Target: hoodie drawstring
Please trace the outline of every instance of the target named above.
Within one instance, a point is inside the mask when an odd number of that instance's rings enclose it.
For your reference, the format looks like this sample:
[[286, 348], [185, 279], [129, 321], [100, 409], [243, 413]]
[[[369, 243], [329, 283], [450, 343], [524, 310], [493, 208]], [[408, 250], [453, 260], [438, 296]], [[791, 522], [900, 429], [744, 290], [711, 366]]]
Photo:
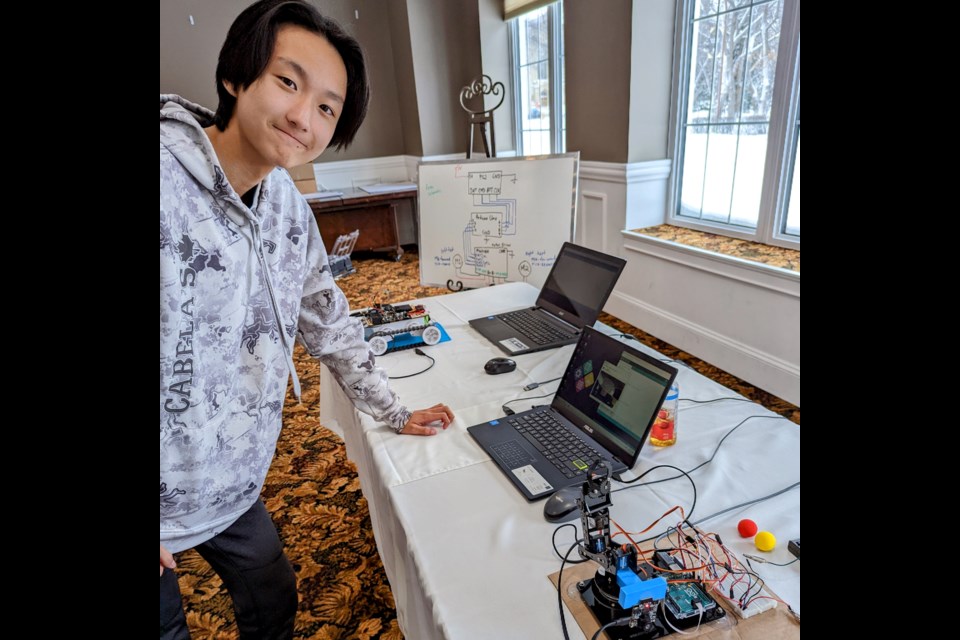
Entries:
[[264, 279], [276, 318], [278, 329], [285, 352], [288, 369], [292, 377], [293, 389], [297, 401], [301, 403], [301, 385], [295, 367], [293, 359], [293, 348], [284, 327], [279, 307], [277, 303], [269, 273], [263, 254], [259, 224], [255, 222], [251, 224], [255, 246], [255, 252], [258, 258]]

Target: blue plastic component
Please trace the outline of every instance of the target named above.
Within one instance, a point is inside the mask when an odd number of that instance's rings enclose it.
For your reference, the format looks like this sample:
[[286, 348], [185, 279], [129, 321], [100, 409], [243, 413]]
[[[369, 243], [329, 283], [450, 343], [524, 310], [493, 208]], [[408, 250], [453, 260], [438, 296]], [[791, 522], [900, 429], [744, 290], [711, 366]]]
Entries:
[[622, 608], [629, 609], [644, 600], [649, 599], [656, 601], [662, 600], [666, 596], [667, 584], [665, 579], [661, 577], [652, 578], [648, 580], [642, 580], [633, 572], [629, 570], [619, 570], [617, 574], [617, 582], [620, 589], [618, 601]]
[[[425, 344], [421, 336], [406, 332], [400, 334], [394, 335], [388, 343], [387, 354], [395, 351], [417, 347]], [[436, 322], [432, 325], [435, 326], [440, 330], [441, 336], [439, 343], [450, 341], [451, 339], [441, 324]], [[364, 331], [369, 332], [368, 338], [377, 332], [368, 328]]]
[[497, 420], [492, 420], [488, 422], [490, 423], [488, 424], [493, 425], [495, 426], [499, 424], [499, 421]]

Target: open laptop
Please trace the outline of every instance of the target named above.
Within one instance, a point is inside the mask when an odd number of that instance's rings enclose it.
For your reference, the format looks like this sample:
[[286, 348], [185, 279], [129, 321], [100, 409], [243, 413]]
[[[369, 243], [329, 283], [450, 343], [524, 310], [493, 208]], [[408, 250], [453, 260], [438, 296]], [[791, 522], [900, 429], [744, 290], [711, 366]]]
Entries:
[[599, 458], [610, 462], [615, 475], [633, 466], [647, 437], [665, 397], [677, 374], [676, 369], [590, 327], [584, 327], [573, 355], [561, 380], [560, 386], [550, 406], [533, 409], [470, 427], [467, 430], [529, 501], [546, 497], [558, 489], [582, 482], [587, 470]]
[[508, 355], [516, 355], [544, 350], [575, 343], [583, 327], [593, 325], [612, 291], [625, 265], [625, 260], [570, 243], [565, 241], [559, 252], [534, 307], [471, 320], [469, 324]]

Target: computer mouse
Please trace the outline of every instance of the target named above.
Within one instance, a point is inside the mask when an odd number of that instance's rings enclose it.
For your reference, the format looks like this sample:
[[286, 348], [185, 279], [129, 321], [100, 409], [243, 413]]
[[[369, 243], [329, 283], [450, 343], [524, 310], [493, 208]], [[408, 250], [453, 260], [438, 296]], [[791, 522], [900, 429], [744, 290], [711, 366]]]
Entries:
[[487, 362], [483, 367], [487, 374], [494, 375], [511, 372], [515, 370], [517, 365], [515, 361], [511, 359], [503, 357], [495, 357]]
[[580, 511], [576, 499], [582, 496], [582, 490], [580, 485], [576, 485], [563, 488], [551, 495], [546, 501], [544, 505], [544, 516], [547, 521], [552, 522], [564, 522], [572, 520], [580, 516]]

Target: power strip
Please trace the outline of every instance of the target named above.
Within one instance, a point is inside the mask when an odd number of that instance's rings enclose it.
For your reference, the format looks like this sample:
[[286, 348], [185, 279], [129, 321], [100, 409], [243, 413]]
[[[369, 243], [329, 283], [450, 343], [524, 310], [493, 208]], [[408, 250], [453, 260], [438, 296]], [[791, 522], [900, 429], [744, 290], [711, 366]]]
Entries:
[[[741, 575], [733, 575], [729, 572], [722, 571], [724, 578], [714, 584], [713, 590], [722, 595], [728, 607], [733, 609], [741, 618], [746, 619], [758, 614], [776, 607], [777, 603], [764, 588], [760, 590], [759, 595], [764, 597], [755, 597], [745, 609], [741, 609], [737, 603], [750, 588], [746, 579]], [[737, 560], [742, 566], [747, 567], [745, 563], [731, 551], [727, 550], [729, 554]], [[750, 593], [757, 595], [757, 591], [755, 587]], [[731, 586], [734, 592], [731, 597]], [[755, 585], [755, 580], [749, 583]]]
[[789, 541], [788, 545], [788, 549], [796, 558], [800, 559], [800, 538]]

